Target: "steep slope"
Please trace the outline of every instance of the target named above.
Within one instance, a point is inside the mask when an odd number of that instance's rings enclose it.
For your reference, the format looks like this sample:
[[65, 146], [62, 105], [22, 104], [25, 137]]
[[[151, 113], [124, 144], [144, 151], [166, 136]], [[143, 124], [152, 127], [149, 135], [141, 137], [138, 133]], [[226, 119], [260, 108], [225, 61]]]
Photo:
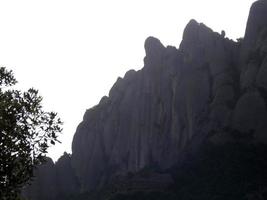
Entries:
[[[54, 166], [59, 173], [53, 179], [60, 185], [58, 197], [69, 191], [69, 194], [82, 193], [90, 195], [86, 192], [103, 189], [112, 184], [114, 187], [105, 190], [109, 195], [114, 190], [123, 192], [138, 188], [142, 190], [165, 190], [172, 184], [172, 189], [168, 190], [182, 198], [187, 199], [191, 197], [187, 195], [192, 190], [196, 191], [196, 185], [214, 189], [213, 196], [220, 193], [218, 188], [233, 184], [239, 186], [246, 183], [253, 186], [242, 186], [242, 192], [238, 193], [238, 189], [222, 190], [233, 198], [240, 198], [249, 187], [256, 191], [267, 187], [263, 177], [266, 167], [265, 157], [267, 137], [267, 29], [267, 1], [259, 0], [252, 5], [248, 20], [244, 39], [237, 42], [225, 38], [225, 33], [219, 34], [214, 32], [203, 24], [191, 20], [186, 27], [179, 49], [170, 46], [164, 47], [158, 39], [150, 37], [145, 41], [145, 49], [144, 68], [138, 71], [131, 70], [127, 72], [123, 78], [119, 78], [111, 89], [108, 97], [103, 97], [98, 105], [86, 111], [83, 118], [77, 129], [73, 140], [71, 157], [65, 158], [63, 164], [59, 161]], [[115, 195], [113, 199], [135, 199], [138, 197], [119, 197]], [[218, 185], [213, 187], [212, 177], [216, 177]], [[221, 173], [228, 177], [221, 182], [219, 181]], [[168, 199], [177, 198], [168, 194], [162, 197]], [[194, 186], [190, 185], [198, 176], [199, 180]], [[251, 174], [250, 178], [242, 179], [247, 174]], [[195, 195], [193, 199], [197, 199], [197, 191]], [[156, 198], [149, 196], [143, 195], [147, 198]], [[208, 192], [202, 189], [203, 194]], [[193, 178], [189, 175], [196, 174]], [[209, 172], [214, 175], [209, 176]], [[69, 178], [65, 177], [68, 173]]]
[[237, 59], [238, 45], [211, 30], [204, 25], [191, 20], [185, 29], [184, 37], [179, 50], [173, 47], [164, 47], [159, 40], [151, 37], [146, 40], [145, 44], [146, 56], [144, 60], [144, 68], [138, 72], [131, 71], [127, 72], [124, 78], [119, 78], [112, 88], [108, 97], [104, 97], [98, 105], [85, 113], [83, 121], [78, 127], [73, 140], [72, 157], [73, 165], [77, 172], [84, 190], [96, 189], [109, 181], [111, 175], [124, 173], [129, 171], [134, 172], [151, 165], [157, 165], [162, 169], [166, 169], [174, 165], [179, 159], [180, 154], [188, 147], [196, 148], [198, 143], [208, 134], [213, 124], [208, 118], [212, 117], [217, 118], [221, 126], [229, 126], [228, 121], [230, 110], [234, 103], [235, 91], [234, 84]]
[[68, 196], [79, 193], [80, 189], [79, 182], [72, 167], [71, 163], [71, 159], [70, 154], [64, 153], [54, 165], [52, 159], [48, 158], [45, 164], [37, 168], [34, 175], [35, 177], [30, 185], [25, 188], [23, 192], [23, 196], [30, 200], [65, 200]]
[[266, 132], [267, 130], [267, 119], [266, 106], [267, 98], [266, 100], [267, 78], [266, 68], [267, 60], [267, 1], [262, 0], [254, 3], [251, 8], [247, 25], [245, 36], [241, 46], [240, 67], [240, 79], [239, 83], [240, 93], [233, 115], [233, 127], [239, 131], [248, 133], [253, 131], [254, 135], [258, 140], [266, 142], [267, 136]]
[[46, 163], [41, 166], [35, 171], [34, 176], [36, 177], [31, 185], [23, 191], [23, 196], [27, 196], [27, 199], [46, 200], [51, 199], [51, 200], [55, 199], [57, 192], [57, 182], [55, 182], [56, 171], [52, 159], [48, 158], [46, 161]]

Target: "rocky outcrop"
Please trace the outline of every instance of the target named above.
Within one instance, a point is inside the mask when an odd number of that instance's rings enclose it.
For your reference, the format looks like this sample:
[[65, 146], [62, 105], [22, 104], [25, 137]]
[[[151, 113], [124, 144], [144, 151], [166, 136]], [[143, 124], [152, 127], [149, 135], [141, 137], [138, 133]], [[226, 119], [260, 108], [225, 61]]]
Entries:
[[[85, 113], [83, 121], [78, 127], [73, 140], [73, 146], [72, 162], [84, 190], [96, 189], [106, 184], [113, 175], [128, 172], [135, 172], [147, 166], [156, 165], [163, 169], [169, 168], [179, 160], [179, 156], [190, 143], [200, 143], [206, 136], [211, 128], [230, 126], [229, 118], [235, 101], [236, 89], [234, 84], [236, 80], [238, 44], [213, 31], [204, 25], [191, 20], [185, 29], [183, 39], [179, 50], [174, 47], [164, 47], [158, 39], [150, 37], [145, 41], [146, 56], [144, 60], [144, 68], [138, 72], [132, 71], [127, 72], [124, 78], [119, 78], [110, 91], [109, 96], [102, 99], [99, 104]], [[213, 121], [206, 120], [213, 117]]]
[[240, 60], [241, 58], [241, 69], [253, 56], [259, 54], [255, 52], [256, 48], [255, 47], [259, 45], [262, 46], [260, 45], [267, 46], [262, 43], [263, 42], [261, 38], [264, 37], [264, 32], [266, 32], [267, 22], [266, 20], [267, 16], [266, 10], [267, 8], [267, 2], [264, 0], [259, 0], [254, 3], [251, 7], [248, 20], [247, 23], [245, 35], [242, 46]]
[[255, 137], [262, 142], [266, 142], [267, 135], [266, 134], [267, 128], [266, 123], [267, 118], [266, 107], [267, 103], [266, 88], [267, 72], [266, 74], [267, 48], [267, 13], [266, 15], [267, 7], [267, 2], [263, 0], [257, 1], [251, 7], [245, 35], [244, 39], [241, 45], [239, 60], [240, 60], [240, 94], [234, 111], [233, 120], [233, 125], [238, 131], [245, 132], [253, 132]]
[[98, 105], [86, 111], [82, 121], [77, 128], [72, 145], [72, 156], [65, 155], [57, 162], [55, 166], [60, 193], [84, 192], [102, 188], [117, 176], [123, 176], [128, 173], [136, 173], [146, 167], [156, 166], [161, 170], [167, 170], [189, 158], [185, 156], [197, 152], [203, 142], [208, 141], [214, 144], [236, 141], [257, 144], [267, 142], [267, 80], [267, 3], [263, 0], [259, 0], [253, 4], [251, 8], [244, 39], [236, 42], [226, 38], [223, 30], [221, 34], [214, 32], [203, 24], [192, 20], [186, 26], [179, 49], [170, 46], [164, 47], [159, 40], [150, 36], [145, 42], [146, 55], [144, 59], [144, 66], [140, 71], [129, 70], [123, 78], [118, 78], [116, 82], [111, 89], [108, 97], [103, 97]]
[[54, 200], [56, 199], [57, 189], [57, 183], [55, 180], [56, 175], [56, 171], [54, 165], [54, 164], [51, 158], [47, 158], [45, 164], [40, 166], [35, 171], [34, 176], [34, 180], [31, 184], [31, 185], [26, 188], [23, 192], [23, 196], [27, 197], [28, 200], [47, 200], [49, 199]]
[[80, 187], [79, 182], [76, 176], [72, 166], [71, 163], [71, 158], [70, 154], [64, 153], [65, 154], [61, 157], [59, 159], [55, 164], [56, 172], [55, 182], [57, 182], [57, 194], [58, 192], [57, 200], [60, 199], [64, 200], [64, 196], [68, 196], [76, 193], [78, 192]]
[[35, 174], [32, 182], [23, 192], [23, 196], [27, 198], [27, 200], [64, 200], [70, 195], [78, 193], [80, 187], [78, 179], [77, 179], [71, 164], [71, 159], [70, 154], [64, 153], [59, 159], [56, 163], [53, 163], [52, 159], [48, 158], [45, 164], [40, 166], [35, 170]]

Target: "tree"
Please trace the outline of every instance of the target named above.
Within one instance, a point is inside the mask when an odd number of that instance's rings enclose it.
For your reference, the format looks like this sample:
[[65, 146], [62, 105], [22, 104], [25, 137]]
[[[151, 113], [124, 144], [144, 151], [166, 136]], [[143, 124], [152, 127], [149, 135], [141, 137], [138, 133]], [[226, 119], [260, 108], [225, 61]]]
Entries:
[[34, 168], [44, 162], [48, 147], [58, 142], [58, 133], [62, 133], [62, 122], [55, 112], [43, 112], [42, 103], [42, 97], [38, 95], [38, 91], [32, 88], [25, 92], [20, 91], [12, 88], [17, 82], [12, 72], [1, 66], [0, 71], [0, 200], [13, 200], [19, 198], [20, 189], [33, 177], [33, 172]]

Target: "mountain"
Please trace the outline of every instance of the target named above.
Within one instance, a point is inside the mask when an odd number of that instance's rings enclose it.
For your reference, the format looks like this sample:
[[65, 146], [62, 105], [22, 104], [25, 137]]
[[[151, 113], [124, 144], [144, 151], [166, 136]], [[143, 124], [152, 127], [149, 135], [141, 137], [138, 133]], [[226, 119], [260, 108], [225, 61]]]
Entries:
[[86, 111], [82, 121], [79, 125], [74, 136], [72, 146], [72, 155], [65, 154], [54, 165], [50, 160], [43, 166], [39, 167], [36, 173], [36, 179], [31, 186], [24, 191], [24, 196], [31, 200], [76, 199], [213, 199], [254, 199], [267, 198], [267, 54], [267, 0], [258, 0], [251, 6], [245, 36], [236, 42], [226, 38], [224, 30], [220, 35], [203, 24], [192, 20], [186, 26], [179, 49], [170, 46], [164, 47], [159, 40], [150, 36], [145, 42], [146, 55], [144, 59], [144, 66], [140, 71], [129, 70], [123, 78], [119, 78], [110, 90], [109, 95], [102, 98], [98, 105]]

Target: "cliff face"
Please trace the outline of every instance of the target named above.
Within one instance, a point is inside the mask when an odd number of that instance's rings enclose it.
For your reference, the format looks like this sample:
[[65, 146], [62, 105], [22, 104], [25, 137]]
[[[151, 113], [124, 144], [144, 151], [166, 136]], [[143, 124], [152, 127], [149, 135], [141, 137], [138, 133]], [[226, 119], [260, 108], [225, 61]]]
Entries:
[[239, 69], [240, 74], [239, 83], [240, 92], [236, 103], [233, 115], [233, 127], [242, 132], [253, 132], [255, 137], [261, 141], [266, 142], [267, 119], [266, 106], [267, 101], [266, 97], [267, 84], [266, 80], [267, 80], [267, 40], [267, 1], [262, 0], [254, 3], [251, 8], [247, 25], [245, 36], [241, 47], [239, 61]]
[[259, 0], [252, 5], [250, 12], [244, 39], [237, 43], [225, 37], [224, 33], [220, 34], [214, 32], [209, 28], [192, 20], [187, 24], [179, 49], [170, 46], [164, 47], [157, 38], [149, 37], [145, 42], [145, 49], [144, 68], [138, 71], [131, 70], [127, 72], [123, 78], [119, 78], [111, 89], [108, 97], [103, 97], [98, 105], [86, 111], [83, 120], [78, 127], [73, 140], [72, 149], [72, 154], [64, 164], [59, 160], [56, 167], [60, 173], [71, 175], [67, 178], [63, 175], [58, 175], [57, 181], [71, 184], [62, 184], [61, 191], [83, 192], [102, 188], [117, 176], [131, 172], [137, 172], [146, 167], [155, 166], [161, 170], [165, 170], [186, 160], [187, 153], [193, 154], [198, 151], [203, 142], [208, 141], [216, 145], [234, 141], [257, 144], [267, 143], [267, 111], [266, 107], [267, 99], [267, 1]]
[[35, 172], [33, 181], [32, 181], [31, 185], [26, 187], [23, 192], [23, 196], [30, 200], [65, 200], [69, 196], [73, 194], [78, 193], [80, 187], [79, 182], [77, 178], [71, 165], [71, 158], [69, 154], [65, 153], [64, 155], [60, 157], [58, 161], [54, 165], [52, 159], [48, 158], [45, 164], [37, 168]]
[[146, 40], [145, 44], [146, 56], [144, 60], [144, 68], [138, 72], [132, 71], [127, 72], [124, 78], [119, 78], [110, 91], [109, 97], [104, 97], [97, 106], [89, 110], [85, 113], [83, 121], [78, 127], [73, 140], [73, 146], [72, 163], [85, 190], [101, 187], [112, 175], [129, 171], [135, 172], [147, 166], [155, 164], [164, 169], [173, 166], [179, 159], [179, 154], [192, 142], [198, 143], [208, 134], [211, 125], [209, 117], [217, 117], [221, 126], [229, 126], [229, 116], [231, 111], [228, 104], [234, 104], [235, 90], [233, 84], [236, 77], [234, 77], [236, 69], [238, 45], [214, 32], [205, 26], [191, 20], [185, 29], [184, 37], [179, 50], [173, 47], [164, 47], [159, 40], [151, 37]]

